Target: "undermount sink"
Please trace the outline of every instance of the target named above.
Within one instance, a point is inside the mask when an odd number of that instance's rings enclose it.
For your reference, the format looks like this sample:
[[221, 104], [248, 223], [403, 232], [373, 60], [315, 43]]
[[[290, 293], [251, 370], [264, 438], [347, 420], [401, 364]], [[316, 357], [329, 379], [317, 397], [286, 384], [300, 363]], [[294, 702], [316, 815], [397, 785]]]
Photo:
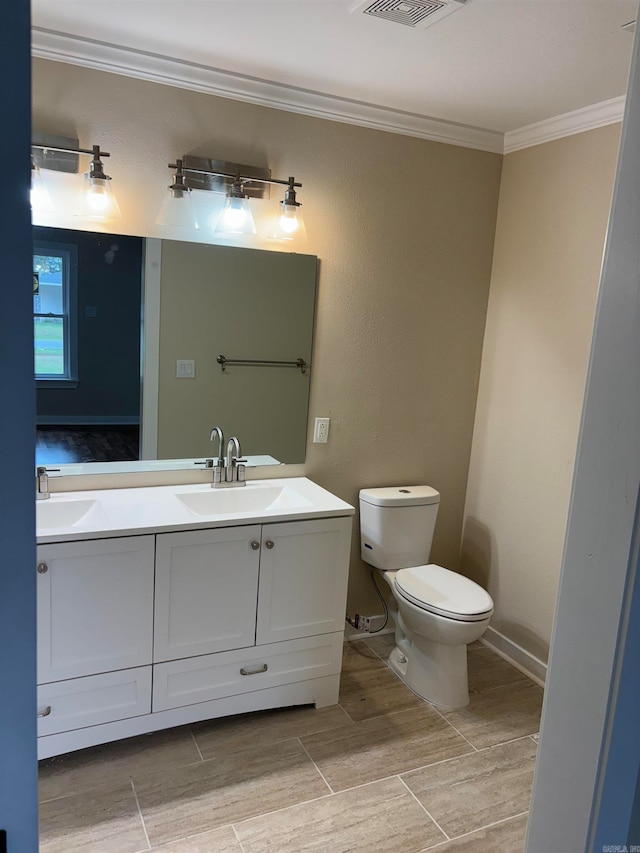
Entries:
[[38, 529], [63, 528], [75, 526], [84, 519], [91, 522], [106, 521], [106, 516], [97, 500], [60, 500], [53, 497], [48, 500], [36, 503], [36, 521]]
[[312, 505], [310, 500], [290, 486], [273, 486], [254, 483], [241, 487], [236, 487], [216, 489], [210, 488], [206, 491], [184, 493], [174, 495], [187, 509], [200, 516], [235, 513], [248, 513], [272, 509], [286, 509]]

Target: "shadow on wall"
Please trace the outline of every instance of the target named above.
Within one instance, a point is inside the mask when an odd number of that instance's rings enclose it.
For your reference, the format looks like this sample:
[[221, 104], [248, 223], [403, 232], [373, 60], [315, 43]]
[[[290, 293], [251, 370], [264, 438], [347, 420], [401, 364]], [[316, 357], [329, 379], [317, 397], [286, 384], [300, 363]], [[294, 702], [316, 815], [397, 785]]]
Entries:
[[[462, 539], [460, 558], [460, 573], [477, 583], [485, 589], [489, 590], [489, 586], [493, 549], [493, 538], [490, 529], [472, 517], [468, 517], [465, 522]], [[496, 584], [490, 593], [496, 599], [498, 591]]]
[[549, 642], [527, 628], [524, 628], [521, 624], [507, 620], [498, 620], [494, 626], [492, 621], [492, 626], [504, 636], [523, 649], [530, 655], [546, 666], [549, 654]]
[[[465, 523], [462, 539], [460, 561], [460, 573], [474, 581], [490, 592], [495, 604], [499, 599], [499, 578], [496, 572], [492, 577], [492, 566], [497, 565], [498, 556], [496, 552], [495, 540], [489, 529], [473, 517], [468, 517]], [[494, 614], [491, 621], [491, 627], [510, 642], [515, 644], [544, 664], [548, 661], [549, 643], [536, 633], [516, 622], [502, 619]]]

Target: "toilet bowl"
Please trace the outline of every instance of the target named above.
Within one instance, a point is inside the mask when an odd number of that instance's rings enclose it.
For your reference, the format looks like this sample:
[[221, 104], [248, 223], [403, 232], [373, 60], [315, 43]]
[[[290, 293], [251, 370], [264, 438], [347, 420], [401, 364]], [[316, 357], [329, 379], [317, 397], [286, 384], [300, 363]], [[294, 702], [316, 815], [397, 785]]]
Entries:
[[484, 589], [466, 577], [435, 564], [425, 562], [429, 555], [439, 502], [439, 492], [427, 486], [364, 489], [360, 492], [361, 550], [363, 559], [381, 572], [393, 595], [389, 610], [395, 624], [395, 647], [389, 658], [389, 665], [413, 691], [430, 702], [444, 708], [458, 708], [469, 704], [466, 645], [479, 639], [487, 627], [493, 612], [493, 601]]

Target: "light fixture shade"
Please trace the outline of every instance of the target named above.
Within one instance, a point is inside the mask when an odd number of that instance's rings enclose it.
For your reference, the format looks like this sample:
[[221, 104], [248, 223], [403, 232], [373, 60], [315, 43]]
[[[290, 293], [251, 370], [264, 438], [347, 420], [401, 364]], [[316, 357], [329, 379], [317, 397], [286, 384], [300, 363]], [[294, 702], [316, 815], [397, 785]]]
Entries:
[[122, 219], [118, 203], [110, 185], [111, 179], [107, 177], [92, 177], [90, 173], [86, 173], [83, 179], [83, 185], [80, 191], [76, 208], [75, 215], [96, 221], [110, 221]]
[[270, 239], [282, 242], [289, 242], [294, 241], [298, 242], [307, 240], [307, 235], [300, 203], [290, 204], [284, 202], [280, 202], [279, 209], [272, 221], [270, 230], [268, 236]]
[[257, 233], [252, 213], [249, 204], [249, 200], [245, 198], [229, 195], [221, 212], [214, 229], [214, 233], [232, 236], [239, 235], [254, 235]]
[[169, 187], [165, 195], [156, 220], [156, 224], [169, 227], [187, 229], [198, 229], [199, 225], [192, 197], [192, 192], [188, 189], [176, 189]]
[[35, 216], [54, 212], [54, 206], [41, 170], [38, 166], [33, 166], [31, 172], [31, 183], [30, 200], [32, 212]]

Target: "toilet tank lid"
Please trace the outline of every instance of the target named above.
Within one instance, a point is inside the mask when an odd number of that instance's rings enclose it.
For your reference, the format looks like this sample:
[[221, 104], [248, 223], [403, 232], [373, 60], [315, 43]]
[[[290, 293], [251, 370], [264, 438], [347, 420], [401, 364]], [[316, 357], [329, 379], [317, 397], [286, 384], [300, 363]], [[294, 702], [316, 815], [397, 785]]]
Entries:
[[386, 507], [435, 504], [439, 502], [440, 496], [438, 491], [427, 485], [419, 485], [415, 486], [402, 486], [362, 489], [359, 494], [360, 500], [373, 505]]

